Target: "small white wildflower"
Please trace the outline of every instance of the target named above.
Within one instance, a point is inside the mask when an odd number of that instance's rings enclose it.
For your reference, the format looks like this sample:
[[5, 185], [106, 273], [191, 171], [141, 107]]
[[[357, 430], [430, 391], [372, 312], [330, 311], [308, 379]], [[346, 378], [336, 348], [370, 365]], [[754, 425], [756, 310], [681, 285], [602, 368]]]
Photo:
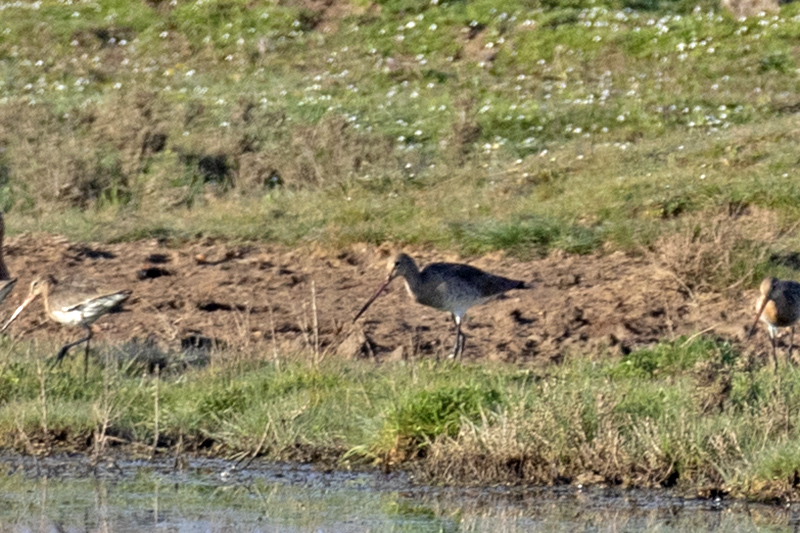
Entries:
[[167, 31], [163, 31], [158, 35], [162, 38], [166, 38], [168, 37], [168, 33]]

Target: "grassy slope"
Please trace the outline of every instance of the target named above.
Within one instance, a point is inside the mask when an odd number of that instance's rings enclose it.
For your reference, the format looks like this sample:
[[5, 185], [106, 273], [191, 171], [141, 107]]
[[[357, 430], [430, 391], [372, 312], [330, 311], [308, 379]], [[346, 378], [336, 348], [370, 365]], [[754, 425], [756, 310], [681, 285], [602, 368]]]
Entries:
[[79, 239], [130, 239], [150, 235], [213, 235], [294, 243], [314, 239], [337, 246], [355, 241], [422, 243], [476, 253], [499, 248], [522, 253], [556, 247], [583, 253], [605, 242], [625, 248], [649, 243], [687, 212], [756, 205], [775, 212], [784, 226], [800, 219], [799, 189], [794, 179], [798, 71], [793, 36], [800, 28], [796, 5], [784, 5], [780, 15], [738, 21], [706, 6], [693, 11], [678, 2], [654, 11], [635, 11], [615, 3], [439, 2], [386, 1], [373, 5], [343, 2], [326, 12], [311, 4], [228, 1], [63, 3], [45, 0], [38, 7], [6, 6], [0, 26], [0, 207], [13, 213], [12, 230], [55, 230]]

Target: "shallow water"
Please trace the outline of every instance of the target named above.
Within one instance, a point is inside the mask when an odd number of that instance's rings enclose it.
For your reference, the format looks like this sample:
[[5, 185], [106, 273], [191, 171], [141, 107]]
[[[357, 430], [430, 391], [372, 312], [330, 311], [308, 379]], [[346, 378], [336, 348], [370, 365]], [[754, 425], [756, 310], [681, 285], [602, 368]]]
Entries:
[[747, 532], [752, 531], [799, 531], [800, 506], [766, 506], [735, 502], [684, 499], [663, 491], [579, 490], [575, 488], [527, 488], [453, 489], [415, 486], [402, 474], [319, 472], [308, 466], [277, 464], [254, 464], [238, 470], [232, 462], [193, 458], [183, 470], [176, 470], [171, 461], [116, 460], [92, 467], [85, 456], [57, 456], [35, 461], [28, 457], [0, 456], [0, 531], [111, 531], [289, 531], [357, 532], [368, 531], [424, 532], [477, 531], [509, 532], [526, 531], [651, 531], [658, 532], [691, 531]]

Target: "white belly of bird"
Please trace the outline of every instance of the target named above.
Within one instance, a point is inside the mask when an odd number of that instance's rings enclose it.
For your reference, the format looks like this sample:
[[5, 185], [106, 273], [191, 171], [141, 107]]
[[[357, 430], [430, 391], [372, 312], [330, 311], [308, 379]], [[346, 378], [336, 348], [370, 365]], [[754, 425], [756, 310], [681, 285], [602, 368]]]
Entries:
[[86, 318], [80, 310], [72, 309], [63, 309], [61, 310], [52, 310], [51, 313], [53, 318], [60, 323], [67, 326], [77, 326], [83, 324]]

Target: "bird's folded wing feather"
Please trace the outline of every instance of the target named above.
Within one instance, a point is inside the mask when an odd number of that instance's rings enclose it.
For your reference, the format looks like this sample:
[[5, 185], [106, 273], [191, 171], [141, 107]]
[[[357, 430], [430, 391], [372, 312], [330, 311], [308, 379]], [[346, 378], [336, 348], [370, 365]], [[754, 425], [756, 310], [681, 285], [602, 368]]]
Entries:
[[13, 289], [16, 283], [17, 279], [12, 279], [10, 280], [0, 281], [0, 303], [4, 300]]
[[64, 312], [72, 312], [77, 311], [86, 316], [91, 316], [104, 313], [125, 300], [131, 295], [127, 292], [121, 292], [90, 298], [72, 306], [66, 306], [61, 310]]

